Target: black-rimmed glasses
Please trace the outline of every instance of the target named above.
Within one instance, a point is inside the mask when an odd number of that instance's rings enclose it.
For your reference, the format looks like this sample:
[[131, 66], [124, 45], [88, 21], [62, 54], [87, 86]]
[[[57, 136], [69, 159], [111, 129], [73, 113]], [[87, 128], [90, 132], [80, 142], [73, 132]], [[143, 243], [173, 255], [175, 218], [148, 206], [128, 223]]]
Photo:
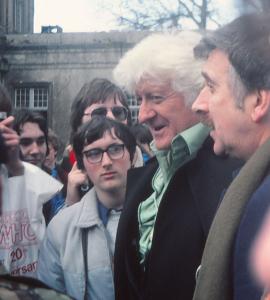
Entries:
[[123, 144], [111, 144], [111, 145], [106, 148], [107, 149], [96, 148], [87, 150], [83, 152], [83, 154], [86, 158], [88, 162], [92, 164], [96, 164], [101, 162], [103, 158], [103, 154], [106, 152], [108, 156], [109, 156], [111, 160], [115, 160], [123, 158], [124, 154], [124, 149], [125, 145]]
[[112, 113], [115, 119], [121, 122], [122, 122], [126, 120], [128, 115], [128, 111], [125, 107], [121, 106], [114, 106], [109, 108], [107, 107], [99, 107], [95, 109], [92, 112], [83, 114], [86, 115], [91, 115], [91, 117], [96, 116], [101, 116], [106, 117], [109, 109]]

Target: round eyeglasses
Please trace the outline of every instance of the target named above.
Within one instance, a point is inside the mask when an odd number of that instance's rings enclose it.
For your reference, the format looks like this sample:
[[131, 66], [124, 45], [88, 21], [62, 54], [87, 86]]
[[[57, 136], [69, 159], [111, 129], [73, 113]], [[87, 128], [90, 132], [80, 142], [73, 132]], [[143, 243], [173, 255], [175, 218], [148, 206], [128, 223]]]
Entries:
[[128, 115], [128, 109], [122, 106], [114, 106], [112, 107], [99, 107], [95, 109], [92, 112], [83, 114], [85, 115], [89, 115], [92, 117], [97, 116], [101, 116], [106, 117], [109, 109], [111, 111], [113, 115], [116, 120], [122, 122], [126, 120]]
[[88, 162], [92, 164], [96, 164], [101, 162], [103, 158], [103, 153], [104, 155], [105, 151], [111, 160], [115, 160], [123, 158], [124, 154], [124, 149], [125, 145], [123, 144], [111, 144], [111, 145], [106, 148], [107, 149], [96, 148], [87, 150], [83, 152], [82, 152]]

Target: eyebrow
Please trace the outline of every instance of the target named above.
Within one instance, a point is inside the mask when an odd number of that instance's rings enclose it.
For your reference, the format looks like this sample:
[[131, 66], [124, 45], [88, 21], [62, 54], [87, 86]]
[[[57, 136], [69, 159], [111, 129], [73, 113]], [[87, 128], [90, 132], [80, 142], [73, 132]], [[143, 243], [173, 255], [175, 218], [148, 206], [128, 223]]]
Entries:
[[[125, 145], [123, 141], [119, 140], [119, 141], [114, 142], [110, 144], [104, 149], [104, 147], [95, 147], [88, 149], [85, 150], [84, 148], [82, 151], [87, 151], [95, 149], [100, 149], [105, 150], [109, 147], [113, 145], [120, 145], [124, 144]], [[87, 145], [84, 146], [86, 147], [93, 143], [95, 142], [93, 142], [91, 143], [90, 143]]]
[[202, 71], [202, 75], [205, 79], [205, 80], [213, 85], [217, 86], [218, 84], [216, 81], [211, 78], [210, 77], [206, 72]]

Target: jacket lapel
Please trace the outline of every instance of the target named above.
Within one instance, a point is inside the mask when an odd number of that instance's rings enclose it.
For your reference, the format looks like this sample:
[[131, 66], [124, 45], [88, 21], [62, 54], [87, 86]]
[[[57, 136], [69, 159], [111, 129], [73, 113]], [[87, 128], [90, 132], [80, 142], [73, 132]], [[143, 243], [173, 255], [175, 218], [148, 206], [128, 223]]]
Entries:
[[270, 139], [266, 143], [259, 148], [245, 165], [228, 189], [220, 206], [217, 212], [210, 230], [207, 240], [202, 260], [201, 268], [198, 279], [193, 300], [232, 300], [232, 280], [231, 275], [232, 259], [232, 255], [234, 239], [245, 205], [262, 181], [270, 165]]

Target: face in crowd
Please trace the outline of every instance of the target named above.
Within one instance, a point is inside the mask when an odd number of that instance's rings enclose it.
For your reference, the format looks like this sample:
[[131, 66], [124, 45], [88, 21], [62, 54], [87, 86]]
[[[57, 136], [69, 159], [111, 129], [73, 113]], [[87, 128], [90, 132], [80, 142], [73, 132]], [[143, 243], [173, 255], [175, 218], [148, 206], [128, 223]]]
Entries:
[[86, 172], [95, 187], [95, 189], [101, 192], [111, 192], [119, 190], [125, 189], [126, 185], [126, 178], [128, 169], [131, 167], [131, 160], [130, 155], [124, 144], [114, 133], [114, 129], [111, 131], [106, 131], [103, 136], [103, 137], [99, 139], [88, 145], [84, 146], [82, 153], [83, 153], [83, 161]]
[[110, 197], [110, 194], [119, 195], [119, 192], [122, 196], [118, 199], [122, 203], [125, 192], [127, 172], [131, 167], [136, 149], [136, 140], [128, 127], [109, 118], [97, 117], [81, 126], [74, 136], [73, 143], [73, 147], [79, 163], [82, 165], [85, 170], [87, 175], [93, 184], [98, 196], [107, 195], [100, 198], [106, 198]]
[[101, 102], [94, 103], [86, 108], [83, 115], [82, 122], [83, 124], [90, 120], [94, 116], [103, 116], [120, 122], [124, 124], [127, 124], [128, 111], [122, 104], [119, 99], [115, 99], [112, 97], [108, 97], [104, 102], [100, 101]]
[[[123, 87], [132, 94], [135, 93], [139, 107], [139, 113], [138, 115], [139, 123], [144, 123], [150, 130], [157, 150], [168, 150], [174, 137], [199, 122], [198, 117], [191, 111], [191, 104], [197, 96], [202, 84], [201, 70], [202, 62], [194, 58], [193, 49], [200, 40], [201, 34], [189, 31], [183, 31], [180, 33], [158, 33], [150, 35], [145, 38], [124, 54], [113, 72], [114, 79], [119, 86]], [[160, 47], [160, 45], [166, 45], [166, 47]]]
[[41, 168], [45, 160], [47, 151], [46, 139], [43, 131], [42, 131], [37, 123], [27, 122], [20, 126], [20, 150], [22, 158], [22, 160], [33, 164]]
[[254, 106], [254, 94], [248, 95], [245, 99], [242, 107], [237, 106], [237, 102], [231, 87], [230, 78], [230, 71], [232, 67], [226, 54], [219, 49], [215, 49], [210, 54], [203, 68], [202, 74], [205, 80], [205, 84], [198, 97], [192, 106], [193, 110], [199, 114], [202, 118], [203, 122], [210, 126], [212, 130], [210, 134], [214, 141], [214, 152], [219, 155], [226, 154], [244, 159], [249, 157], [253, 150], [257, 142], [255, 137], [249, 134], [253, 131], [254, 122], [252, 122], [253, 116], [252, 110]]
[[57, 151], [54, 147], [52, 143], [48, 142], [48, 154], [45, 159], [44, 164], [47, 168], [52, 169], [55, 167], [56, 161]]
[[149, 128], [154, 139], [156, 148], [159, 150], [169, 149], [173, 138], [179, 133], [192, 126], [197, 122], [197, 118], [185, 102], [184, 96], [179, 92], [174, 91], [171, 87], [169, 82], [165, 83], [158, 83], [153, 79], [149, 78], [147, 79], [141, 79], [136, 88], [136, 93], [138, 104], [140, 105], [138, 118], [140, 123], [145, 123]]

